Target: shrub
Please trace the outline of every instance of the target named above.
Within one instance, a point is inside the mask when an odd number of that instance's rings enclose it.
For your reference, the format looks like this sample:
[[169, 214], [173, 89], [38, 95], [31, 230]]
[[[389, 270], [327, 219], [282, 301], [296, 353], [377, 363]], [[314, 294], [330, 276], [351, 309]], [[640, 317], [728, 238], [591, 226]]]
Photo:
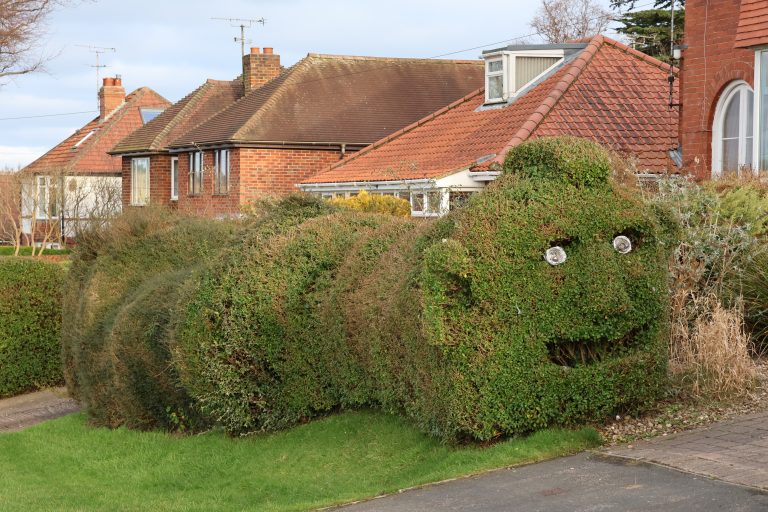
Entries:
[[1, 258], [0, 263], [0, 397], [13, 395], [47, 386], [57, 385], [62, 382], [60, 333], [61, 315], [61, 289], [65, 271], [61, 265], [23, 259]]
[[[174, 339], [174, 360], [186, 388], [197, 398], [204, 413], [234, 434], [282, 428], [335, 409], [371, 405], [409, 415], [424, 431], [449, 439], [486, 439], [538, 429], [550, 425], [575, 423], [646, 406], [662, 392], [666, 371], [664, 309], [668, 234], [663, 221], [637, 198], [612, 189], [590, 166], [581, 177], [579, 167], [556, 163], [552, 167], [568, 174], [567, 181], [552, 172], [510, 172], [466, 207], [436, 222], [345, 212], [309, 220], [269, 239], [246, 237], [245, 245], [256, 250], [231, 252], [190, 289], [190, 299]], [[566, 264], [551, 268], [542, 256], [554, 243], [564, 246], [569, 255]], [[635, 250], [621, 255], [611, 245], [617, 235], [630, 237]], [[526, 145], [514, 150], [507, 162], [519, 162], [534, 151]], [[557, 150], [569, 155], [564, 141]]]
[[651, 198], [653, 206], [670, 211], [681, 227], [680, 240], [670, 264], [670, 303], [671, 333], [669, 345], [670, 367], [674, 376], [683, 385], [682, 389], [695, 395], [718, 398], [749, 390], [755, 375], [754, 365], [748, 357], [752, 344], [743, 329], [744, 311], [749, 319], [752, 302], [739, 299], [744, 268], [753, 268], [752, 260], [760, 250], [760, 242], [750, 233], [753, 224], [739, 222], [745, 218], [737, 214], [737, 203], [725, 201], [725, 197], [740, 197], [740, 188], [733, 183], [710, 183], [702, 186], [683, 179], [673, 179], [660, 181], [658, 193]]
[[504, 170], [525, 178], [539, 178], [568, 183], [578, 186], [592, 187], [606, 184], [612, 173], [611, 155], [600, 145], [587, 139], [572, 137], [550, 137], [532, 140], [515, 148], [506, 155]]
[[279, 202], [262, 201], [243, 222], [221, 221], [188, 217], [163, 209], [148, 208], [131, 210], [112, 222], [109, 228], [86, 233], [80, 240], [73, 257], [72, 269], [65, 293], [63, 338], [66, 380], [70, 391], [86, 404], [92, 421], [100, 425], [181, 430], [206, 428], [209, 421], [199, 414], [197, 403], [180, 383], [176, 368], [171, 364], [170, 341], [178, 315], [177, 306], [184, 303], [187, 284], [203, 268], [229, 251], [239, 252], [255, 250], [249, 246], [235, 242], [243, 230], [258, 239], [279, 231], [281, 224], [289, 225], [329, 210], [320, 200], [295, 195]]
[[362, 189], [357, 195], [347, 198], [335, 198], [328, 201], [331, 205], [356, 211], [376, 213], [382, 213], [404, 217], [409, 217], [411, 214], [410, 202], [393, 196], [381, 195], [373, 195]]

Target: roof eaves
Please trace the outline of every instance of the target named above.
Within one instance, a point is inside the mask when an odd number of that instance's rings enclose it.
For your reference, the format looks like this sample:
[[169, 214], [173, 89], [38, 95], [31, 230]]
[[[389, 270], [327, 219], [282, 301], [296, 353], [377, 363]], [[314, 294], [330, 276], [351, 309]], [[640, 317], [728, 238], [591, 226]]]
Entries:
[[196, 105], [205, 97], [205, 93], [213, 87], [211, 80], [209, 79], [196, 90], [193, 94], [193, 96], [187, 103], [173, 118], [153, 139], [147, 149], [152, 150], [163, 149], [158, 146], [158, 142], [169, 133], [171, 129], [179, 124], [190, 111]]

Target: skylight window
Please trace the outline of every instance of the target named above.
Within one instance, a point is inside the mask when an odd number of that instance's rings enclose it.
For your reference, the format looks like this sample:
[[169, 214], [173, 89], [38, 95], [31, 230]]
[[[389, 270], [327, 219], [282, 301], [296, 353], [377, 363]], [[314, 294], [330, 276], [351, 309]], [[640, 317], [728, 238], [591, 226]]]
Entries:
[[143, 124], [145, 124], [149, 122], [158, 116], [163, 112], [163, 109], [151, 108], [139, 108]]
[[81, 145], [92, 136], [94, 135], [94, 134], [97, 130], [93, 129], [95, 130], [92, 130], [87, 134], [72, 147], [74, 148], [72, 149], [77, 148]]

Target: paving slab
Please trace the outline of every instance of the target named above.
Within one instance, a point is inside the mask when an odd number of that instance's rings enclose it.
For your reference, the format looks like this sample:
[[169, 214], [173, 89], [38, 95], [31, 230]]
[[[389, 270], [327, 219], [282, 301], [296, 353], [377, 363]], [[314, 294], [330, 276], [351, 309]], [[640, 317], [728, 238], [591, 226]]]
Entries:
[[477, 476], [418, 488], [364, 502], [337, 508], [343, 512], [425, 512], [429, 511], [538, 512], [586, 512], [609, 511], [634, 512], [638, 511], [693, 512], [727, 511], [732, 512], [765, 512], [768, 508], [768, 494], [758, 490], [729, 484], [651, 464], [584, 453], [579, 455], [521, 467], [494, 471]]
[[4, 399], [0, 399], [0, 433], [15, 432], [41, 422], [56, 418], [79, 411], [80, 407], [78, 402], [68, 397], [66, 389], [62, 388], [55, 388]]
[[606, 449], [601, 452], [608, 456], [658, 464], [735, 484], [748, 486], [763, 490], [768, 490], [768, 412], [761, 412], [694, 430], [672, 435]]

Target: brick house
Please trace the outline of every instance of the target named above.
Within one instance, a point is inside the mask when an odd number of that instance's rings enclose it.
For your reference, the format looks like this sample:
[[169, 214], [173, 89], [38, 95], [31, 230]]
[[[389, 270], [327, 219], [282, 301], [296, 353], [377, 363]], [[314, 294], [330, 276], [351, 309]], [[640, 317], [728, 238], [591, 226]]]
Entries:
[[340, 159], [448, 104], [480, 86], [483, 80], [483, 67], [481, 61], [464, 61], [337, 56], [310, 54], [288, 69], [281, 68], [280, 57], [269, 48], [254, 48], [243, 59], [244, 95], [205, 121], [190, 129], [169, 143], [165, 137], [160, 144], [177, 166], [178, 193], [172, 198], [165, 184], [167, 179], [154, 174], [170, 175], [169, 164], [161, 164], [157, 170], [149, 159], [149, 196], [138, 197], [133, 182], [135, 178], [147, 179], [143, 171], [136, 172], [135, 158], [147, 158], [142, 154], [132, 155], [127, 144], [123, 143], [112, 152], [124, 155], [123, 174], [124, 200], [126, 204], [174, 204], [181, 210], [213, 216], [238, 214], [243, 206], [261, 197], [293, 192], [297, 183]]
[[157, 117], [132, 133], [110, 150], [110, 154], [122, 158], [122, 179], [125, 186], [122, 189], [122, 202], [126, 205], [140, 206], [151, 203], [175, 207], [179, 197], [179, 162], [179, 157], [169, 152], [168, 145], [177, 138], [231, 104], [243, 96], [243, 82], [239, 79], [231, 81], [219, 81], [209, 79], [191, 93], [167, 109]]
[[[714, 178], [732, 173], [749, 172], [768, 169], [768, 95], [768, 50], [764, 49], [768, 42], [768, 3], [763, 0], [688, 0], [686, 7], [685, 48], [682, 53], [681, 68], [681, 110], [680, 133], [684, 168], [699, 179]], [[754, 91], [763, 91], [755, 96]]]
[[119, 211], [122, 169], [120, 157], [111, 156], [106, 152], [123, 138], [159, 114], [169, 106], [169, 102], [150, 88], [142, 87], [127, 95], [119, 77], [103, 79], [103, 85], [99, 92], [99, 115], [22, 170], [24, 181], [21, 200], [22, 222], [26, 236], [32, 235], [33, 225], [48, 232], [54, 223], [58, 226], [54, 241], [72, 236], [83, 223], [87, 223], [96, 210], [107, 208]]
[[355, 194], [361, 189], [376, 194], [396, 195], [409, 200], [414, 217], [439, 215], [462, 203], [470, 194], [481, 190], [501, 173], [499, 169], [509, 149], [531, 138], [562, 135], [590, 138], [632, 159], [639, 173], [666, 173], [679, 171], [671, 157], [677, 147], [678, 115], [669, 106], [668, 65], [606, 37], [597, 36], [585, 42], [553, 45], [514, 45], [485, 52], [486, 86], [303, 181], [299, 189], [327, 197]]

